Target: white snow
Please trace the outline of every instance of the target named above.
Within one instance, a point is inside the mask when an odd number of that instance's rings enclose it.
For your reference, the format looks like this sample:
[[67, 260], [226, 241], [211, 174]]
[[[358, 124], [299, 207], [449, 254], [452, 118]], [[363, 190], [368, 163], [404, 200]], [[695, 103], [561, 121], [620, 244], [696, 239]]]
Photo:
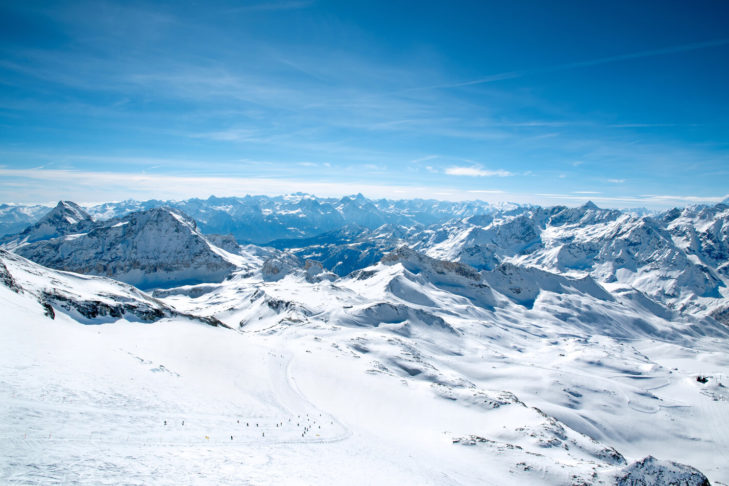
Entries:
[[[155, 297], [113, 280], [50, 270], [12, 254], [0, 253], [0, 484], [19, 484], [614, 484], [617, 478], [684, 478], [693, 471], [669, 461], [690, 464], [716, 484], [729, 484], [729, 327], [707, 314], [726, 305], [725, 278], [712, 270], [722, 262], [722, 224], [693, 224], [716, 215], [686, 211], [665, 230], [649, 220], [586, 206], [550, 215], [550, 224], [537, 223], [540, 217], [507, 217], [482, 226], [459, 220], [419, 238], [422, 254], [402, 246], [371, 266], [338, 280], [316, 263], [305, 263], [289, 254], [247, 245], [234, 254], [212, 244], [181, 214], [170, 212], [206, 250], [236, 268], [223, 280], [157, 291]], [[87, 319], [53, 302], [55, 320], [39, 302], [53, 291], [73, 301], [156, 306], [165, 317], [154, 323], [131, 322], [133, 315]], [[150, 256], [172, 233], [167, 226], [143, 241]], [[481, 270], [433, 257], [461, 260], [497, 255]], [[233, 329], [211, 326], [181, 313], [218, 319]], [[673, 244], [694, 238], [702, 244]], [[114, 223], [109, 231], [128, 230]]]

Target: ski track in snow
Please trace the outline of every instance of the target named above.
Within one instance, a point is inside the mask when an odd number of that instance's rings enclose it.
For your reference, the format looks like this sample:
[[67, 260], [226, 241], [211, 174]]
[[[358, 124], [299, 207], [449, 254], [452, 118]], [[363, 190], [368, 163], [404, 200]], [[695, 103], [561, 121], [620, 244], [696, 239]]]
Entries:
[[[271, 463], [274, 452], [279, 446], [305, 447], [344, 440], [352, 434], [334, 418], [318, 409], [296, 389], [290, 371], [292, 355], [260, 349], [266, 362], [273, 394], [277, 399], [277, 406], [289, 412], [281, 416], [281, 428], [271, 422], [272, 416], [240, 416], [193, 412], [145, 411], [55, 402], [41, 399], [25, 399], [1, 396], [2, 416], [16, 418], [15, 423], [6, 422], [0, 437], [6, 451], [13, 451], [7, 457], [0, 479], [6, 484], [98, 484], [103, 476], [106, 484], [148, 484], [150, 472], [156, 484], [172, 484], [205, 482], [205, 473], [173, 474], [177, 479], [170, 481], [163, 480], [166, 474], [162, 468], [166, 458], [174, 459], [179, 454], [213, 454], [223, 460], [221, 466], [233, 461], [264, 468]], [[118, 426], [123, 431], [89, 429], [88, 433], [70, 433], [64, 430], [59, 432], [54, 425], [66, 422]], [[151, 464], [151, 457], [159, 458], [160, 469], [141, 471], [137, 480], [131, 470], [119, 466], [118, 459], [123, 457], [126, 464], [140, 462]], [[295, 422], [316, 426], [331, 422], [333, 431], [320, 434], [313, 432], [306, 437], [297, 437], [302, 428], [295, 426]], [[219, 424], [227, 422], [235, 440], [230, 440], [219, 431], [204, 433], [202, 424], [211, 422]], [[277, 437], [283, 429], [296, 430], [287, 437]], [[241, 480], [238, 472], [228, 480]], [[167, 420], [167, 425], [160, 426], [160, 420]], [[251, 427], [242, 427], [246, 421]], [[265, 439], [259, 433], [269, 434]], [[214, 475], [223, 481], [227, 478]], [[240, 484], [255, 484], [244, 481]]]

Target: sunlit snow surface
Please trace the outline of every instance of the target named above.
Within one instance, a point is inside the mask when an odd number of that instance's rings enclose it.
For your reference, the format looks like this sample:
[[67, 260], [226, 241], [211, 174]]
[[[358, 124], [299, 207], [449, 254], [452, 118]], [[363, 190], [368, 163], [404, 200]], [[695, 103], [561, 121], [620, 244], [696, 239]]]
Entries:
[[19, 259], [6, 259], [7, 268], [24, 290], [19, 294], [0, 284], [2, 338], [0, 344], [0, 484], [580, 484], [612, 484], [627, 464], [649, 455], [695, 466], [715, 484], [729, 483], [729, 361], [726, 332], [719, 327], [699, 333], [690, 322], [669, 322], [647, 312], [630, 298], [600, 299], [578, 285], [542, 290], [531, 307], [516, 304], [490, 289], [475, 285], [463, 268], [405, 255], [347, 279], [315, 281], [295, 272], [273, 282], [247, 270], [222, 283], [168, 293], [162, 302], [184, 312], [214, 315], [235, 329], [213, 327], [180, 317], [148, 324], [119, 321], [97, 325], [81, 324], [57, 309], [55, 320], [46, 317], [35, 292], [52, 279], [89, 298], [131, 298], [118, 284], [51, 271]]

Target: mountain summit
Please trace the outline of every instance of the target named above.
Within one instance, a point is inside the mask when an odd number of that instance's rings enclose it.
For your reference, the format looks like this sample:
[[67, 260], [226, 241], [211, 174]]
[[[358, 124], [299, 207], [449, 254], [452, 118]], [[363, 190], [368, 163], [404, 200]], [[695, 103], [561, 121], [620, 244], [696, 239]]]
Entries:
[[33, 224], [17, 235], [4, 238], [1, 242], [11, 247], [48, 239], [86, 230], [93, 225], [93, 220], [89, 214], [74, 202], [68, 201], [60, 201], [55, 207], [34, 224]]
[[[86, 233], [69, 235], [29, 244], [18, 248], [17, 253], [44, 266], [86, 274], [109, 276], [141, 288], [171, 286], [202, 282], [221, 281], [235, 266], [226, 258], [227, 253], [211, 244], [197, 229], [195, 222], [178, 210], [165, 207], [130, 214], [122, 218], [99, 223]], [[63, 212], [63, 218], [77, 213], [67, 214]]]

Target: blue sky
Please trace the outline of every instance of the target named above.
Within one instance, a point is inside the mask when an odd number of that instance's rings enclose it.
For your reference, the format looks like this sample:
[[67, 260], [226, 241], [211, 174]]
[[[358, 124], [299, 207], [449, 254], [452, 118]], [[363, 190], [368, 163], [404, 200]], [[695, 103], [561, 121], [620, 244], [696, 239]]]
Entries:
[[721, 1], [442, 2], [264, 0], [248, 2], [0, 2], [0, 202], [35, 202], [68, 199], [84, 202], [126, 199], [202, 197], [303, 191], [325, 196], [361, 192], [370, 197], [464, 199], [576, 205], [590, 198], [603, 207], [662, 207], [723, 200], [729, 193], [729, 3]]

